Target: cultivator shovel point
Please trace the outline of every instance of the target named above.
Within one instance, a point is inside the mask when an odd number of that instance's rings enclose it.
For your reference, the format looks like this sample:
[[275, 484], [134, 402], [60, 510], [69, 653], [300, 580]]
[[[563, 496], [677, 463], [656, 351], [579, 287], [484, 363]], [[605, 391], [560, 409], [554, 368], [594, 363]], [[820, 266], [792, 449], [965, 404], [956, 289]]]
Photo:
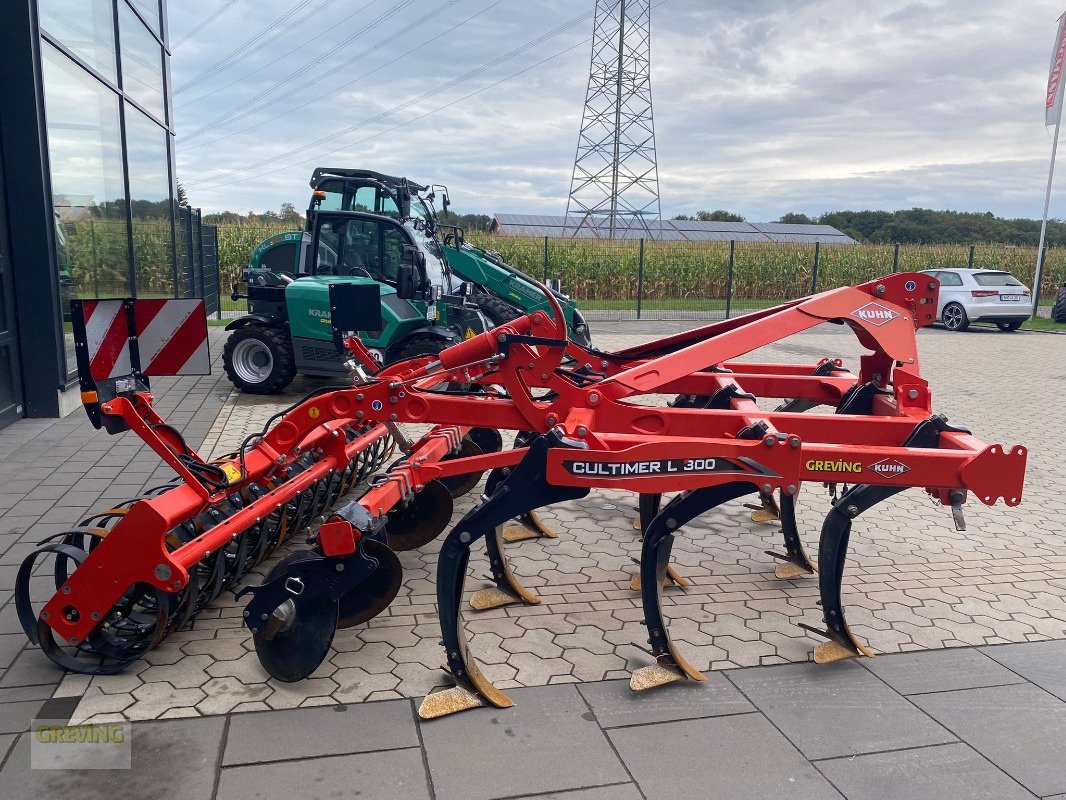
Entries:
[[540, 538], [557, 539], [559, 534], [544, 522], [535, 511], [520, 515], [516, 520], [511, 521], [504, 525], [501, 535], [504, 542], [511, 543]]
[[760, 501], [759, 505], [751, 504], [745, 504], [745, 508], [752, 510], [751, 517], [751, 521], [757, 523], [772, 523], [781, 520], [781, 510], [776, 500], [772, 494], [766, 494], [760, 493], [759, 497]]
[[[827, 640], [814, 650], [818, 662], [872, 653], [847, 626], [840, 592], [853, 520], [878, 503], [910, 487], [922, 488], [961, 521], [963, 503], [971, 493], [984, 505], [1021, 503], [1026, 448], [988, 445], [933, 413], [929, 385], [919, 372], [915, 330], [934, 321], [939, 284], [927, 275], [900, 272], [854, 287], [844, 287], [614, 353], [596, 352], [569, 342], [555, 296], [544, 289], [550, 313], [538, 311], [430, 356], [409, 359], [370, 375], [371, 357], [353, 335], [343, 343], [368, 370], [353, 369], [353, 386], [321, 389], [285, 411], [229, 459], [205, 463], [156, 414], [137, 370], [89, 394], [90, 417], [110, 430], [134, 429], [180, 475], [177, 484], [86, 521], [85, 525], [44, 544], [20, 569], [18, 606], [27, 635], [61, 664], [82, 671], [115, 671], [150, 648], [290, 536], [315, 521], [314, 551], [279, 564], [252, 594], [246, 618], [266, 668], [283, 681], [312, 673], [328, 651], [335, 626], [361, 622], [384, 610], [399, 588], [400, 568], [393, 549], [425, 543], [448, 524], [452, 488], [473, 486], [470, 476], [489, 472], [483, 499], [454, 525], [443, 541], [437, 564], [437, 602], [447, 670], [456, 687], [427, 697], [419, 712], [427, 719], [479, 705], [506, 707], [513, 702], [484, 676], [469, 649], [461, 615], [472, 546], [483, 539], [495, 588], [473, 596], [476, 607], [539, 602], [506, 564], [504, 526], [550, 505], [584, 498], [593, 488], [630, 491], [640, 498], [640, 593], [652, 664], [635, 672], [631, 686], [638, 690], [704, 675], [670, 638], [662, 601], [673, 542], [689, 522], [741, 497], [778, 498], [783, 545], [776, 574], [788, 580], [814, 573], [797, 531], [795, 502], [804, 483], [850, 485], [832, 504], [821, 530], [817, 572], [825, 630], [806, 629]], [[853, 374], [832, 358], [810, 365], [740, 362], [743, 355], [828, 322], [847, 325], [867, 351]], [[38, 555], [53, 557], [56, 592], [38, 615], [29, 610], [28, 580]], [[402, 422], [435, 426], [382, 471], [395, 444], [388, 428]], [[512, 449], [504, 449], [490, 428], [523, 433]], [[685, 399], [664, 407], [643, 397], [664, 394]], [[59, 642], [76, 651], [67, 661], [52, 654]], [[356, 489], [362, 494], [330, 513], [337, 500]], [[765, 411], [759, 401], [784, 400], [776, 411]]]

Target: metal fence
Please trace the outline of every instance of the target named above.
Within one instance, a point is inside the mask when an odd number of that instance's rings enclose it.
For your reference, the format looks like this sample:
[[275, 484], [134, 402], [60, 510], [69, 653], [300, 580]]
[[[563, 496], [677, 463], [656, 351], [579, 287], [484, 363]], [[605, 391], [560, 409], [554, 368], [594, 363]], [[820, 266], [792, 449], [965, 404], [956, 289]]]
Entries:
[[201, 233], [200, 242], [203, 291], [203, 297], [207, 314], [221, 318], [220, 297], [220, 283], [218, 249], [218, 237], [217, 226], [201, 224], [200, 229]]
[[[589, 319], [714, 319], [732, 316], [824, 290], [864, 282], [890, 272], [955, 267], [1007, 270], [1031, 287], [1035, 274], [1036, 248], [995, 245], [867, 245], [799, 244], [737, 241], [687, 242], [648, 240], [626, 241], [508, 237], [470, 234], [471, 243], [498, 252], [505, 261], [539, 279], [560, 278], [564, 291], [575, 299]], [[1066, 277], [1066, 249], [1047, 250], [1041, 304], [1050, 305]]]
[[179, 232], [177, 250], [181, 296], [189, 298], [203, 298], [208, 316], [220, 316], [220, 283], [217, 226], [203, 224], [201, 210], [196, 208], [179, 207]]

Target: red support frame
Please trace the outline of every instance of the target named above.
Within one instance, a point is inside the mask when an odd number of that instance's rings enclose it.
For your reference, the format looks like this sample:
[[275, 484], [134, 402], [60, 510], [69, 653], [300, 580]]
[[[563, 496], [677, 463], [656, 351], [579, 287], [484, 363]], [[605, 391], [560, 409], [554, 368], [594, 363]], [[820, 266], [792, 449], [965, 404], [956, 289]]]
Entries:
[[[424, 357], [390, 366], [364, 384], [313, 396], [291, 410], [247, 451], [240, 480], [216, 492], [204, 487], [155, 427], [160, 421], [147, 394], [109, 401], [100, 410], [120, 417], [178, 472], [185, 484], [154, 498], [137, 503], [45, 606], [48, 623], [66, 642], [82, 642], [100, 618], [133, 583], [147, 583], [168, 592], [179, 592], [188, 582], [188, 569], [226, 542], [385, 435], [384, 423], [429, 423], [437, 426], [380, 485], [372, 487], [359, 501], [372, 516], [381, 516], [430, 480], [518, 464], [524, 449], [443, 461], [472, 426], [544, 433], [553, 429], [584, 444], [585, 449], [551, 451], [546, 472], [551, 484], [657, 493], [709, 487], [741, 479], [795, 496], [806, 481], [921, 487], [945, 504], [952, 502], [952, 492], [973, 492], [983, 504], [1021, 502], [1026, 448], [988, 445], [968, 434], [945, 432], [937, 449], [903, 447], [916, 425], [932, 415], [930, 390], [920, 373], [915, 331], [934, 320], [939, 285], [926, 274], [900, 273], [707, 326], [611, 355], [567, 343], [561, 310], [549, 294], [552, 315], [537, 312], [443, 351], [438, 358]], [[862, 358], [858, 374], [816, 374], [823, 363], [802, 366], [739, 362], [748, 353], [826, 322], [846, 323], [870, 353]], [[163, 544], [167, 532], [253, 480], [278, 484], [232, 516], [172, 552]], [[849, 391], [869, 383], [888, 393], [874, 399], [871, 415], [766, 412], [742, 393], [836, 406]], [[649, 394], [710, 395], [735, 386], [728, 408], [673, 408], [645, 400]], [[288, 480], [277, 478], [287, 459], [309, 451], [322, 451], [311, 468]], [[443, 382], [477, 384], [481, 392], [458, 395], [438, 391]], [[737, 438], [755, 425], [765, 431], [755, 439]], [[357, 339], [347, 343], [357, 357], [365, 356]], [[342, 432], [350, 426], [361, 432], [349, 442]]]

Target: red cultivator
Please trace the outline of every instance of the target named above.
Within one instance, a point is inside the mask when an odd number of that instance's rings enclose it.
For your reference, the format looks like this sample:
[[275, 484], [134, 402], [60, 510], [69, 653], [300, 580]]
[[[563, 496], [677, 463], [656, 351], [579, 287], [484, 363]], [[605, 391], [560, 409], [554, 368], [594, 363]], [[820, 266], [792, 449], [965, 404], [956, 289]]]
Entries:
[[[396, 551], [429, 542], [450, 522], [452, 493], [468, 490], [488, 471], [484, 500], [457, 522], [442, 545], [437, 572], [438, 606], [447, 667], [457, 686], [426, 698], [420, 713], [427, 718], [486, 703], [508, 707], [510, 699], [486, 679], [468, 653], [461, 623], [463, 588], [472, 545], [483, 538], [496, 588], [474, 594], [474, 608], [540, 601], [508, 568], [503, 548], [510, 519], [536, 527], [535, 509], [587, 495], [593, 487], [638, 492], [642, 543], [639, 583], [653, 664], [634, 673], [632, 684], [638, 690], [686, 677], [704, 680], [670, 640], [660, 597], [674, 539], [686, 523], [728, 501], [755, 494], [763, 517], [779, 514], [784, 540], [777, 576], [790, 579], [813, 573], [796, 528], [795, 500], [804, 482], [845, 484], [822, 525], [817, 567], [825, 626], [814, 659], [820, 662], [870, 653], [848, 629], [840, 593], [852, 521], [875, 504], [912, 486], [924, 489], [962, 521], [961, 506], [971, 491], [984, 504], [1021, 502], [1026, 450], [985, 444], [931, 412], [931, 391], [919, 372], [915, 330], [933, 321], [939, 285], [927, 276], [907, 273], [829, 292], [615, 353], [591, 351], [567, 342], [560, 312], [550, 295], [553, 316], [537, 312], [429, 357], [402, 362], [369, 376], [353, 362], [352, 386], [322, 389], [279, 415], [229, 459], [205, 464], [156, 416], [137, 364], [124, 379], [88, 377], [101, 420], [111, 430], [133, 428], [178, 472], [181, 482], [86, 523], [31, 555], [20, 574], [19, 611], [26, 633], [63, 667], [90, 672], [120, 669], [186, 621], [290, 535], [321, 519], [311, 550], [292, 553], [274, 566], [263, 585], [241, 590], [252, 595], [244, 615], [266, 670], [283, 681], [306, 677], [326, 657], [336, 627], [366, 621], [388, 605], [401, 582]], [[735, 358], [826, 322], [845, 323], [868, 351], [855, 375], [830, 358], [808, 366], [735, 362]], [[37, 615], [31, 610], [28, 581], [37, 554], [54, 553], [56, 593]], [[394, 423], [427, 423], [438, 426], [379, 473], [396, 441]], [[333, 325], [353, 356], [372, 364], [356, 338], [341, 302], [335, 302]], [[503, 450], [495, 429], [518, 431], [514, 449]], [[784, 400], [773, 412], [760, 408], [757, 399]], [[330, 513], [335, 500], [362, 493]], [[674, 396], [666, 407], [647, 395]]]

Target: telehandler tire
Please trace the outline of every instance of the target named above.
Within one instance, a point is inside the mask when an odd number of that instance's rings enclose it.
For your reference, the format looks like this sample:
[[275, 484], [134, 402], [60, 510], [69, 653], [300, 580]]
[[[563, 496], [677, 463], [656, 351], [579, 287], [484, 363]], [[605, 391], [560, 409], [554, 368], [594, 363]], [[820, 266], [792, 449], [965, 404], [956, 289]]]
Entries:
[[277, 394], [291, 383], [297, 372], [290, 338], [286, 331], [260, 326], [248, 326], [234, 331], [227, 340], [223, 352], [223, 364], [226, 374], [235, 386], [245, 392], [253, 394]]

